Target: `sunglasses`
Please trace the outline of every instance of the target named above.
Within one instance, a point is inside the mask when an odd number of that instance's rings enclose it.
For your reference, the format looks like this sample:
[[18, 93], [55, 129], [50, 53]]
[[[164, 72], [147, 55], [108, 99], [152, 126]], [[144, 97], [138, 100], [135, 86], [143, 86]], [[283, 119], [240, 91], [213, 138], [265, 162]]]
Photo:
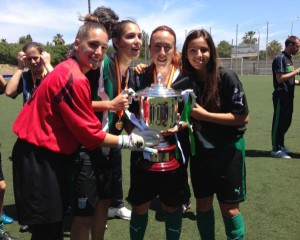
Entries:
[[40, 58], [38, 57], [27, 57], [27, 59], [26, 57], [27, 61], [32, 61], [32, 60], [36, 61]]

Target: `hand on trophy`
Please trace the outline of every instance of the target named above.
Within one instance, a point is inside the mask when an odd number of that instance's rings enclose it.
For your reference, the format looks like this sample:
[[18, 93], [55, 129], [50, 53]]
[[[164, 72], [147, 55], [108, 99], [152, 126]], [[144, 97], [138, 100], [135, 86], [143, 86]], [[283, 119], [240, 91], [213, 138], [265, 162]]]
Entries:
[[142, 131], [137, 128], [134, 128], [132, 132], [133, 133], [137, 135], [142, 137], [143, 138], [145, 143], [145, 147], [151, 147], [159, 144], [161, 139], [160, 132], [158, 131], [149, 129]]
[[134, 133], [129, 134], [131, 135], [120, 135], [119, 138], [119, 144], [118, 148], [124, 148], [129, 149], [135, 151], [141, 151], [143, 150], [145, 146], [145, 142], [142, 136], [140, 136]]

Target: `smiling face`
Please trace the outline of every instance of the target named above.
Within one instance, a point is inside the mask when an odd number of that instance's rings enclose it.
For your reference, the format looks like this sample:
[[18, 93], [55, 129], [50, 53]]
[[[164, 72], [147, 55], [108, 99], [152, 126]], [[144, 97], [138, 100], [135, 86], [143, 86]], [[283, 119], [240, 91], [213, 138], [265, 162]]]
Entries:
[[113, 37], [113, 41], [118, 53], [129, 59], [133, 60], [137, 58], [139, 56], [141, 47], [142, 45], [142, 34], [140, 28], [134, 23], [130, 22], [123, 25], [122, 29], [122, 33], [119, 39]]
[[85, 73], [89, 71], [91, 69], [95, 70], [96, 69], [100, 66], [101, 62], [104, 58], [107, 51], [108, 45], [108, 36], [106, 32], [99, 28], [94, 28], [89, 31], [86, 38], [82, 39], [83, 40], [76, 39], [74, 45], [74, 50], [76, 51], [76, 55], [81, 67], [82, 71]]
[[153, 33], [151, 37], [150, 50], [151, 58], [154, 63], [157, 67], [166, 67], [170, 66], [175, 52], [175, 38], [170, 32], [163, 30]]
[[206, 70], [207, 65], [210, 59], [210, 49], [206, 41], [203, 37], [199, 37], [192, 40], [188, 43], [187, 50], [187, 58], [192, 67], [197, 70], [200, 71]]

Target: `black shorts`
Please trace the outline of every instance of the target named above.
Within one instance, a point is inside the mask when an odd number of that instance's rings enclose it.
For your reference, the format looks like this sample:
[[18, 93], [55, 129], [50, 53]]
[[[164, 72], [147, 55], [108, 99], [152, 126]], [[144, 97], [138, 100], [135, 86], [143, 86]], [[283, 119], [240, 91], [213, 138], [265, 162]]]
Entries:
[[183, 187], [184, 180], [183, 179], [182, 171], [178, 167], [176, 170], [164, 172], [156, 172], [144, 170], [138, 167], [135, 163], [137, 158], [142, 157], [138, 155], [141, 153], [132, 152], [131, 159], [130, 186], [128, 198], [129, 201], [132, 205], [137, 206], [145, 203], [159, 196], [161, 202], [170, 207], [178, 207], [182, 205]]
[[[75, 165], [74, 178], [74, 215], [79, 216], [93, 216], [96, 209], [97, 202], [101, 199], [112, 199], [113, 195], [112, 168], [111, 154], [108, 156], [103, 156], [101, 148], [92, 151], [82, 148], [79, 155]], [[119, 155], [121, 155], [120, 151], [115, 149], [111, 149], [111, 153], [114, 151], [119, 151]]]
[[14, 192], [19, 224], [27, 225], [44, 224], [54, 223], [62, 221], [65, 209], [66, 209], [70, 185], [69, 184], [69, 171], [74, 161], [74, 156], [65, 155], [56, 153], [44, 148], [38, 147], [25, 141], [18, 139], [14, 146], [12, 155], [13, 165], [13, 180]]
[[0, 181], [3, 181], [4, 179], [4, 177], [2, 169], [2, 162], [1, 151], [0, 153]]
[[220, 203], [236, 203], [244, 201], [246, 196], [246, 180], [245, 157], [245, 146], [244, 139], [240, 138], [235, 142], [224, 147], [215, 149], [197, 149], [197, 152], [195, 156], [191, 156], [190, 167], [192, 184], [195, 198], [204, 198], [216, 194]]

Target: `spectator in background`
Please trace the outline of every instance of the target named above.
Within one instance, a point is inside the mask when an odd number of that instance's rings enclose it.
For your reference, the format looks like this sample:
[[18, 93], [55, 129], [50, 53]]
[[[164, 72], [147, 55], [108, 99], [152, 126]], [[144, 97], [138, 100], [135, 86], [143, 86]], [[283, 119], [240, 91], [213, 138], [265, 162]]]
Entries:
[[273, 107], [274, 109], [272, 125], [272, 147], [271, 156], [275, 158], [282, 158], [286, 159], [291, 158], [290, 155], [293, 152], [285, 146], [284, 137], [290, 126], [292, 122], [293, 108], [294, 95], [294, 91], [295, 85], [299, 85], [299, 80], [295, 80], [295, 76], [299, 74], [300, 70], [299, 66], [296, 70], [293, 64], [292, 59], [292, 55], [294, 55], [299, 51], [300, 45], [300, 41], [298, 37], [294, 36], [291, 36], [286, 39], [285, 44], [285, 49], [273, 59], [272, 67], [273, 79], [273, 85], [274, 89], [273, 94]]
[[[0, 154], [0, 240], [18, 240], [15, 238], [10, 236], [9, 233], [5, 232], [4, 233], [3, 224], [6, 224], [13, 223], [13, 219], [12, 219], [4, 214], [3, 210], [3, 206], [4, 196], [6, 188], [6, 184], [4, 178], [2, 170], [2, 164], [1, 151]], [[7, 84], [2, 75], [0, 75], [0, 94], [2, 94], [6, 91], [5, 90]], [[0, 142], [0, 146], [1, 148], [1, 144]]]
[[[29, 99], [35, 90], [39, 85], [46, 75], [53, 70], [51, 63], [51, 58], [49, 53], [43, 51], [42, 47], [39, 43], [33, 42], [29, 42], [24, 45], [22, 51], [19, 52], [17, 57], [18, 59], [18, 68], [10, 80], [7, 84], [5, 94], [12, 98], [16, 98], [19, 94], [23, 92], [23, 105]], [[26, 67], [29, 70], [24, 71]]]

